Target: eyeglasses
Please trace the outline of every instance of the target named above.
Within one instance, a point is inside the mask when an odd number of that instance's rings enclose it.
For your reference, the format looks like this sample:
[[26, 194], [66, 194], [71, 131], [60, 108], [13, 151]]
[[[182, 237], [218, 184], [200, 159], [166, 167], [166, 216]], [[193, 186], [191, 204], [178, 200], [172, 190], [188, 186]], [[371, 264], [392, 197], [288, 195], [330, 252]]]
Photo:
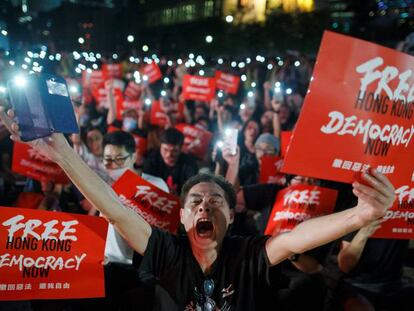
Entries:
[[213, 295], [214, 289], [214, 281], [211, 279], [205, 279], [203, 283], [203, 304], [202, 302], [203, 307], [202, 310], [205, 311], [211, 311], [216, 310], [216, 302], [210, 297]]
[[114, 158], [103, 158], [103, 164], [107, 166], [112, 164], [113, 163], [114, 163], [119, 166], [123, 165], [127, 159], [132, 155], [130, 154], [127, 155], [123, 157], [119, 157], [112, 159]]

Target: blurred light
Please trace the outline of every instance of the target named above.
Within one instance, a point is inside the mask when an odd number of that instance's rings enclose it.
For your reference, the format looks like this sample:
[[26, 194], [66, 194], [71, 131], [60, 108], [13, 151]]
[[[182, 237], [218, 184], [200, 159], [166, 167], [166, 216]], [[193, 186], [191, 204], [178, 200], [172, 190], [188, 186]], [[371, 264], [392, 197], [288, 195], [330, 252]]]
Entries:
[[33, 56], [33, 52], [29, 51], [28, 50], [27, 54], [31, 59]]
[[134, 36], [132, 35], [128, 35], [127, 37], [127, 41], [130, 42], [134, 42]]
[[33, 66], [38, 67], [39, 65], [39, 63], [37, 62], [33, 62]]
[[241, 77], [241, 79], [244, 83], [247, 79], [247, 77], [244, 73]]
[[164, 83], [167, 84], [171, 81], [170, 80], [168, 77], [165, 77], [163, 80]]
[[77, 60], [82, 56], [77, 52], [75, 51], [74, 50], [73, 55], [74, 59]]
[[92, 74], [92, 69], [90, 68], [88, 68], [87, 67], [86, 72], [90, 74], [91, 72]]
[[231, 64], [231, 67], [236, 67], [237, 65], [237, 64], [234, 60]]
[[290, 95], [291, 93], [292, 95], [292, 89], [291, 88], [287, 88], [286, 90], [286, 94]]
[[244, 62], [240, 62], [238, 65], [239, 68], [244, 68], [245, 67], [245, 63]]
[[247, 107], [246, 106], [243, 102], [240, 106], [240, 109], [243, 110]]
[[27, 4], [26, 3], [22, 3], [22, 11], [23, 13], [27, 13], [28, 9]]
[[151, 104], [151, 99], [150, 98], [146, 98], [144, 102], [146, 104], [144, 105], [150, 106]]
[[75, 86], [73, 85], [69, 87], [69, 92], [72, 93], [78, 93], [78, 88]]
[[311, 75], [310, 81], [313, 81], [314, 79], [313, 75], [312, 77]]
[[41, 51], [39, 56], [42, 60], [46, 55], [46, 52], [45, 51]]
[[100, 53], [96, 53], [96, 58], [99, 59], [101, 58], [101, 54]]
[[147, 52], [148, 52], [149, 48], [148, 45], [143, 45], [142, 47], [142, 51]]
[[82, 55], [84, 58], [88, 58], [89, 56], [87, 52], [82, 52]]
[[129, 59], [130, 62], [134, 62], [135, 60], [136, 59], [132, 56], [130, 56]]
[[275, 87], [274, 89], [274, 93], [280, 93], [281, 92], [281, 88], [279, 87]]
[[219, 98], [222, 98], [224, 95], [223, 91], [220, 90], [217, 95]]
[[178, 58], [180, 59], [177, 59], [177, 64], [182, 64], [182, 59]]
[[98, 65], [97, 64], [93, 64], [92, 67], [95, 71], [96, 70], [98, 69]]
[[251, 98], [252, 97], [254, 96], [254, 92], [252, 91], [248, 91], [247, 96]]
[[157, 57], [157, 55], [156, 54], [152, 54], [151, 57], [151, 58], [155, 60]]
[[217, 141], [216, 145], [218, 149], [219, 147], [219, 149], [223, 148], [224, 144], [223, 141]]
[[251, 58], [247, 57], [249, 58], [246, 58], [246, 62], [247, 64], [251, 63]]
[[2, 35], [7, 36], [8, 32], [6, 30], [2, 30], [1, 33]]
[[281, 83], [278, 81], [276, 82], [275, 83], [275, 87], [278, 87], [276, 88], [281, 87]]
[[143, 81], [148, 81], [148, 76], [147, 75], [143, 75], [142, 78]]
[[273, 69], [273, 65], [269, 63], [267, 66], [268, 71], [269, 70], [272, 70]]
[[211, 43], [213, 41], [213, 37], [211, 35], [207, 35], [205, 38], [206, 43]]
[[300, 61], [295, 61], [294, 64], [295, 67], [299, 67], [300, 65]]
[[220, 58], [217, 60], [218, 64], [223, 64], [223, 62], [224, 62], [222, 58]]
[[28, 70], [28, 68], [27, 64], [22, 64], [22, 66], [21, 67], [26, 70], [27, 68]]
[[80, 44], [84, 44], [85, 41], [84, 38], [80, 37], [78, 39], [78, 43]]
[[283, 66], [284, 62], [281, 60], [279, 60], [278, 63], [279, 66]]
[[192, 53], [190, 53], [189, 56], [190, 59], [193, 59], [194, 58], [194, 54]]
[[204, 70], [199, 70], [199, 74], [200, 76], [204, 76], [205, 73]]
[[168, 66], [172, 66], [173, 65], [173, 61], [169, 60], [168, 60], [167, 64]]
[[141, 76], [139, 71], [135, 71], [133, 75], [136, 83], [139, 83], [137, 84], [141, 83]]
[[230, 128], [226, 128], [225, 131], [225, 135], [227, 136], [231, 135], [232, 131]]
[[52, 61], [54, 60], [54, 56], [53, 55], [49, 55], [49, 60]]
[[134, 62], [135, 60], [135, 64], [136, 62], [137, 64], [141, 61], [140, 60], [139, 58], [135, 58]]
[[227, 15], [225, 18], [226, 22], [228, 23], [232, 23], [234, 19], [232, 15]]
[[38, 58], [39, 56], [39, 54], [38, 53], [34, 53], [33, 56], [33, 58]]
[[92, 52], [90, 52], [89, 55], [89, 57], [94, 57], [94, 53]]
[[30, 63], [31, 62], [31, 58], [27, 57], [25, 57], [24, 60], [25, 62]]
[[5, 94], [7, 90], [6, 87], [2, 86], [0, 86], [0, 93]]
[[83, 71], [79, 68], [75, 68], [75, 72], [79, 74]]
[[161, 96], [164, 97], [167, 95], [167, 92], [164, 90], [161, 91]]
[[20, 87], [24, 87], [25, 86], [27, 82], [26, 78], [22, 75], [17, 75], [14, 79], [14, 84], [15, 82], [16, 86]]
[[58, 61], [62, 60], [61, 59], [61, 55], [62, 54], [58, 53], [55, 55], [55, 59]]
[[15, 65], [15, 61], [11, 60], [10, 59], [9, 63], [12, 67], [13, 66]]
[[255, 88], [256, 86], [256, 82], [252, 82], [251, 85], [252, 88]]
[[118, 60], [118, 56], [115, 52], [112, 56], [112, 58], [116, 60], [117, 58]]

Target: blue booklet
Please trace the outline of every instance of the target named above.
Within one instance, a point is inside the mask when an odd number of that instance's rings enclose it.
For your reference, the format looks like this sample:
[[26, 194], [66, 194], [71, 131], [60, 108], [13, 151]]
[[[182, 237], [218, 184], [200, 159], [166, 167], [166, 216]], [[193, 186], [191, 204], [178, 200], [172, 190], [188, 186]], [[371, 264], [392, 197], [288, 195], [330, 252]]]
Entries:
[[10, 80], [8, 83], [8, 92], [10, 100], [16, 115], [21, 133], [21, 140], [28, 141], [48, 136], [55, 132], [67, 134], [74, 133], [79, 133], [79, 129], [65, 80], [61, 77], [48, 74], [32, 74], [24, 77], [24, 80]]

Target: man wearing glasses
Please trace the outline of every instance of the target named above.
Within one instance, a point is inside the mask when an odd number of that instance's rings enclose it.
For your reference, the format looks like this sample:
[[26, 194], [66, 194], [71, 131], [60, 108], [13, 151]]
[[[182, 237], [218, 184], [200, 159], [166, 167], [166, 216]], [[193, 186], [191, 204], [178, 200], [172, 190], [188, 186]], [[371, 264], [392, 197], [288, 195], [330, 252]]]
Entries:
[[[359, 198], [356, 206], [341, 212], [308, 220], [300, 224], [291, 232], [275, 236], [230, 237], [226, 235], [229, 226], [233, 221], [236, 196], [233, 187], [220, 177], [201, 174], [189, 179], [183, 187], [180, 215], [186, 234], [182, 236], [176, 236], [150, 226], [143, 218], [130, 209], [124, 207], [113, 190], [92, 171], [71, 148], [62, 134], [55, 133], [48, 137], [30, 142], [31, 146], [44, 154], [60, 166], [85, 196], [107, 218], [129, 243], [134, 250], [144, 256], [141, 270], [155, 276], [163, 288], [167, 290], [174, 301], [175, 305], [165, 306], [164, 310], [259, 310], [264, 307], [262, 303], [271, 294], [267, 292], [267, 272], [270, 267], [276, 265], [295, 254], [300, 254], [350, 233], [384, 216], [388, 208], [392, 206], [394, 199], [394, 187], [384, 175], [374, 170], [361, 174], [365, 184], [353, 182], [353, 193]], [[18, 124], [13, 120], [15, 112], [9, 111], [7, 115], [0, 106], [0, 116], [11, 133], [14, 140], [20, 140]]]

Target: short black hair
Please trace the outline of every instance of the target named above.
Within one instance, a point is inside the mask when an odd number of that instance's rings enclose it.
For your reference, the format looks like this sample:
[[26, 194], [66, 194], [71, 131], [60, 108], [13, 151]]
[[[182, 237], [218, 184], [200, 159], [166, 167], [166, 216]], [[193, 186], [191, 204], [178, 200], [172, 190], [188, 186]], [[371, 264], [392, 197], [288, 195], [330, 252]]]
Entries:
[[136, 146], [135, 141], [133, 137], [130, 133], [123, 131], [116, 131], [114, 132], [108, 133], [104, 135], [103, 142], [103, 147], [104, 149], [106, 145], [113, 145], [119, 147], [124, 147], [127, 152], [133, 155], [136, 151]]
[[200, 173], [193, 176], [186, 181], [182, 188], [181, 193], [180, 200], [181, 198], [181, 205], [183, 209], [183, 207], [187, 196], [192, 187], [200, 183], [206, 182], [207, 183], [214, 183], [224, 190], [225, 198], [228, 204], [230, 209], [234, 209], [236, 205], [236, 193], [233, 186], [226, 179], [220, 175], [215, 175], [208, 173]]
[[160, 138], [160, 142], [161, 144], [182, 145], [184, 141], [184, 135], [178, 130], [174, 128], [168, 128], [162, 132]]

